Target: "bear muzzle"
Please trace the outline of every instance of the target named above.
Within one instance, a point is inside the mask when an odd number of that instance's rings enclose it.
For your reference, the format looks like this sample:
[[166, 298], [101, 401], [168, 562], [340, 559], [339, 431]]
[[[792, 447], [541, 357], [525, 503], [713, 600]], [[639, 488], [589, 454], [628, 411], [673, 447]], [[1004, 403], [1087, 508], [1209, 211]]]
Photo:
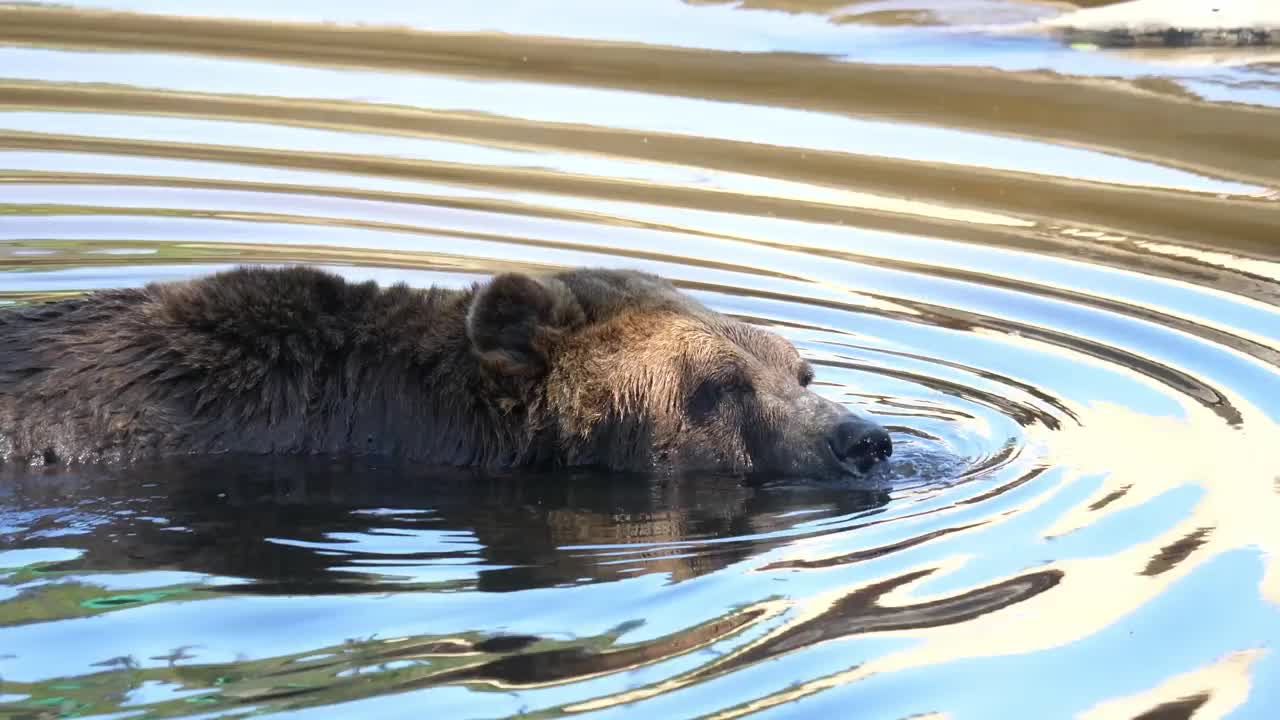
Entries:
[[842, 421], [833, 428], [828, 439], [829, 447], [839, 462], [852, 467], [862, 474], [868, 472], [877, 464], [889, 458], [893, 451], [892, 439], [884, 428], [868, 420], [854, 417], [853, 419]]
[[787, 413], [779, 434], [769, 439], [756, 455], [756, 474], [804, 476], [822, 479], [861, 478], [893, 454], [893, 441], [886, 429], [871, 419], [855, 414], [840, 404], [824, 398], [808, 389], [789, 399]]

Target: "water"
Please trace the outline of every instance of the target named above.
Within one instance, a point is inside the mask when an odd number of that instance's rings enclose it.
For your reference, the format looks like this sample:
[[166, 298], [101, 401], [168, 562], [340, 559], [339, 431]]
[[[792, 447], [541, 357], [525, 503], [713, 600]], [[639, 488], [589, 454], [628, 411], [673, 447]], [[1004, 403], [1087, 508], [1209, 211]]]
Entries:
[[1261, 53], [1081, 53], [1042, 37], [979, 31], [1047, 16], [1054, 9], [1024, 2], [705, 2], [358, 4], [81, 0], [0, 8], [0, 303], [195, 276], [243, 262], [320, 264], [354, 278], [459, 286], [498, 270], [597, 264], [659, 271], [718, 309], [773, 326], [817, 365], [819, 391], [887, 424], [897, 445], [887, 494], [799, 482], [751, 487], [716, 477], [489, 476], [383, 464], [229, 458], [106, 469], [3, 471], [0, 485], [0, 717], [470, 717], [535, 716], [981, 718], [1273, 718], [1280, 714], [1280, 68]]

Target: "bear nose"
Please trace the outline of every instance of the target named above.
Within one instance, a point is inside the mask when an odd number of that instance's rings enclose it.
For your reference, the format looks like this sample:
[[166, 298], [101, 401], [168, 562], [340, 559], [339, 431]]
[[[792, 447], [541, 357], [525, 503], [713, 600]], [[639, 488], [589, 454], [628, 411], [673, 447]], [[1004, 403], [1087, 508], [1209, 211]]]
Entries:
[[881, 427], [867, 423], [846, 421], [837, 425], [830, 440], [831, 448], [838, 459], [847, 464], [854, 465], [862, 472], [893, 454], [891, 435]]

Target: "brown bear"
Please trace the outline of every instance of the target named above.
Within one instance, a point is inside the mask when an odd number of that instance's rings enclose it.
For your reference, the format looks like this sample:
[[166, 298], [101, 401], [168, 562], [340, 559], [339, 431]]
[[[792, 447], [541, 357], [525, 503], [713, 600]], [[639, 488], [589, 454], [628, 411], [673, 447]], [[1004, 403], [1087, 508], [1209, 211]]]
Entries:
[[35, 463], [129, 460], [173, 454], [375, 454], [435, 464], [503, 469], [592, 466], [615, 470], [704, 469], [736, 473], [836, 478], [860, 475], [892, 453], [886, 430], [807, 389], [814, 372], [790, 343], [774, 333], [714, 312], [656, 276], [634, 271], [580, 269], [539, 276], [507, 272], [468, 289], [381, 287], [305, 267], [281, 269], [241, 268], [191, 281], [98, 292], [87, 297], [0, 310], [0, 457]]

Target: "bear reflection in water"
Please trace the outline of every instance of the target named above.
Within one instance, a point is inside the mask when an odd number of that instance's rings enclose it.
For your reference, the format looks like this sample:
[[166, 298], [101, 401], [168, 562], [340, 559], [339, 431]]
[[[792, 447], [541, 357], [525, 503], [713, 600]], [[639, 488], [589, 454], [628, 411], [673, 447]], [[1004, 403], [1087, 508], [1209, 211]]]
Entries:
[[648, 572], [666, 573], [676, 580], [707, 573], [794, 539], [800, 525], [827, 518], [877, 512], [889, 499], [884, 493], [850, 489], [846, 484], [794, 483], [748, 487], [735, 477], [699, 475], [642, 480], [615, 473], [491, 476], [469, 470], [441, 471], [406, 465], [296, 457], [230, 457], [150, 460], [127, 467], [91, 466], [3, 472], [7, 507], [21, 544], [37, 547], [56, 535], [59, 545], [81, 548], [86, 554], [56, 569], [89, 571], [173, 569], [245, 581], [246, 592], [313, 594], [403, 588], [406, 580], [438, 585], [444, 572], [455, 587], [497, 591], [611, 580]]
[[634, 271], [584, 269], [546, 275], [504, 274], [468, 289], [380, 287], [307, 268], [243, 268], [188, 282], [157, 284], [0, 311], [0, 458], [40, 464], [230, 453], [391, 457], [444, 465], [496, 469], [594, 467], [617, 471], [692, 470], [830, 479], [858, 478], [892, 453], [892, 443], [885, 429], [810, 390], [814, 372], [787, 340], [765, 329], [714, 312], [658, 277]]

